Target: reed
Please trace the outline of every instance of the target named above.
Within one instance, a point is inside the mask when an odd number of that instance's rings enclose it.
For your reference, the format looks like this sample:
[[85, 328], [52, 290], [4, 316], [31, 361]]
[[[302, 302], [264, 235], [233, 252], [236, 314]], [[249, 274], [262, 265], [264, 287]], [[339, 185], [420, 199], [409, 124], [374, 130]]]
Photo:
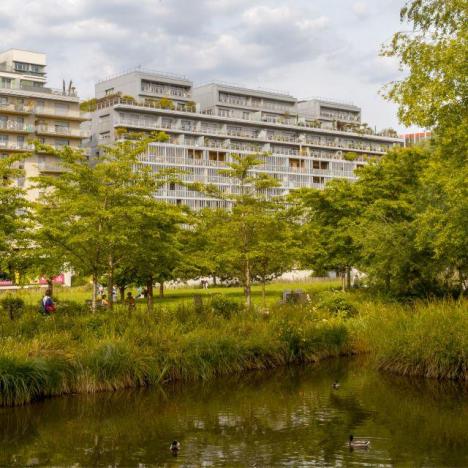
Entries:
[[361, 347], [370, 350], [378, 368], [404, 375], [422, 376], [431, 378], [468, 380], [468, 307], [465, 301], [442, 300], [438, 301], [421, 301], [410, 305], [375, 303], [362, 303], [360, 316], [352, 325]]

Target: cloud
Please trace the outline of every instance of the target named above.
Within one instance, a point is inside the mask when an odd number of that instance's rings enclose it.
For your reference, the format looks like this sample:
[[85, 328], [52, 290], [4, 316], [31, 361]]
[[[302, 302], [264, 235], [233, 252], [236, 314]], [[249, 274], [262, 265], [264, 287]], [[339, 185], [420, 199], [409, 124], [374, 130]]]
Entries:
[[368, 17], [369, 15], [369, 10], [368, 6], [365, 2], [359, 1], [355, 3], [354, 3], [352, 7], [353, 12], [354, 12], [357, 17], [362, 19]]
[[[368, 86], [375, 88], [396, 77], [394, 65], [378, 57], [379, 44], [390, 36], [398, 24], [398, 4], [405, 0], [379, 0], [379, 9], [370, 9], [370, 2], [348, 0], [351, 10], [343, 8], [344, 0], [261, 0], [254, 2], [249, 0], [123, 0], [0, 0], [0, 33], [3, 49], [14, 47], [46, 52], [48, 56], [48, 79], [51, 86], [60, 86], [62, 79], [73, 79], [82, 97], [92, 97], [95, 82], [102, 78], [139, 65], [153, 69], [184, 74], [197, 82], [213, 79], [281, 89], [290, 86], [293, 95], [317, 95], [326, 94], [344, 99], [343, 95], [350, 94], [359, 102], [359, 96], [368, 96]], [[366, 28], [361, 27], [366, 17]]]

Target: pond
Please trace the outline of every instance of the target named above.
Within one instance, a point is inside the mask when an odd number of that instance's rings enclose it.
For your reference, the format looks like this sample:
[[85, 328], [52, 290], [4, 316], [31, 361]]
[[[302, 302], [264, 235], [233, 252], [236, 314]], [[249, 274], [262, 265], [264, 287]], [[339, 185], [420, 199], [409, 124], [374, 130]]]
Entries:
[[[33, 465], [130, 466], [308, 466], [365, 466], [468, 466], [468, 406], [466, 388], [456, 383], [397, 377], [372, 371], [364, 359], [327, 360], [317, 365], [252, 373], [195, 384], [179, 384], [162, 387], [96, 394], [61, 397], [18, 408], [0, 408], [0, 465], [17, 466]], [[370, 448], [350, 450], [346, 442], [350, 434], [371, 440]], [[169, 446], [173, 438], [180, 441], [181, 449], [177, 456], [172, 455]], [[340, 389], [331, 388], [336, 378], [340, 383]]]

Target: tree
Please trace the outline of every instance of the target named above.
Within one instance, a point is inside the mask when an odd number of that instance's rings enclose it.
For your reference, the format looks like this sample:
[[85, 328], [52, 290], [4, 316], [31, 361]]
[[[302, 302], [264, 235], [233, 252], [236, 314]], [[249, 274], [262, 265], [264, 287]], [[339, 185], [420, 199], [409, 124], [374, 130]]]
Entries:
[[439, 143], [445, 146], [445, 157], [452, 157], [466, 163], [468, 124], [468, 90], [466, 66], [468, 59], [468, 9], [466, 0], [413, 0], [407, 2], [401, 12], [401, 20], [412, 25], [412, 31], [395, 33], [390, 44], [383, 49], [382, 55], [399, 58], [401, 69], [408, 72], [404, 79], [389, 84], [386, 89], [386, 97], [399, 105], [399, 116], [402, 122], [407, 125], [413, 124], [432, 129], [439, 138]]
[[[109, 302], [112, 308], [112, 292], [114, 271], [124, 260], [128, 253], [128, 239], [136, 234], [138, 207], [148, 199], [153, 199], [156, 187], [155, 174], [149, 169], [140, 166], [136, 171], [139, 156], [146, 151], [149, 142], [168, 139], [164, 133], [147, 136], [140, 136], [130, 141], [119, 142], [112, 146], [103, 147], [101, 157], [91, 166], [84, 155], [78, 150], [68, 147], [59, 150], [47, 147], [47, 150], [60, 159], [64, 170], [58, 177], [43, 175], [36, 178], [37, 185], [45, 194], [35, 205], [35, 219], [38, 226], [35, 232], [35, 239], [43, 249], [50, 248], [77, 272], [92, 276], [93, 286], [93, 295], [92, 304], [95, 309], [97, 281], [103, 274], [107, 274]], [[37, 150], [41, 150], [43, 145], [38, 145]]]
[[335, 270], [343, 274], [343, 289], [349, 288], [351, 284], [351, 267], [355, 264], [359, 254], [359, 249], [352, 234], [352, 228], [356, 221], [359, 211], [359, 204], [354, 195], [353, 185], [350, 181], [336, 179], [329, 182], [323, 190], [311, 189], [303, 189], [292, 195], [293, 199], [299, 202], [302, 208], [300, 212], [300, 220], [304, 221], [301, 228], [304, 245], [304, 263], [315, 271], [321, 272]]
[[256, 249], [256, 254], [253, 263], [253, 276], [261, 282], [262, 286], [262, 294], [263, 306], [265, 306], [266, 293], [265, 288], [267, 282], [281, 275], [286, 271], [291, 269], [297, 262], [301, 251], [299, 243], [296, 236], [295, 227], [292, 217], [284, 204], [279, 204], [274, 206], [275, 210], [271, 212], [263, 213], [260, 219], [257, 227], [258, 237]]
[[[153, 308], [153, 286], [156, 281], [160, 283], [160, 297], [164, 295], [164, 282], [177, 278], [180, 266], [185, 261], [181, 252], [182, 248], [179, 239], [182, 223], [187, 224], [187, 218], [183, 213], [180, 207], [156, 200], [154, 197], [145, 199], [144, 203], [140, 205], [138, 215], [135, 220], [135, 234], [128, 239], [130, 255], [126, 258], [125, 262], [135, 273], [135, 278], [140, 282], [146, 285], [148, 311], [151, 312]], [[163, 173], [158, 175], [163, 178]]]
[[402, 69], [408, 72], [404, 79], [389, 84], [386, 90], [387, 98], [399, 104], [399, 118], [407, 125], [414, 124], [431, 129], [433, 134], [430, 153], [425, 167], [421, 169], [422, 190], [419, 197], [424, 199], [424, 208], [417, 216], [418, 228], [416, 238], [419, 246], [430, 246], [434, 256], [444, 267], [444, 273], [448, 279], [455, 273], [459, 279], [460, 291], [467, 275], [466, 216], [468, 211], [466, 187], [468, 143], [468, 80], [466, 70], [468, 59], [468, 9], [466, 0], [414, 0], [408, 2], [401, 11], [401, 20], [413, 25], [412, 31], [395, 33], [391, 42], [383, 51], [384, 55], [398, 58]]
[[18, 256], [22, 249], [28, 242], [28, 204], [26, 200], [24, 191], [15, 183], [15, 179], [22, 177], [23, 171], [19, 169], [18, 164], [25, 156], [17, 155], [0, 158], [0, 271], [9, 271], [11, 277], [14, 274], [19, 261]]
[[[219, 170], [219, 174], [230, 180], [234, 187], [231, 193], [227, 193], [213, 187], [202, 187], [194, 186], [195, 189], [205, 190], [214, 197], [227, 201], [231, 205], [229, 210], [215, 212], [214, 221], [205, 231], [210, 240], [205, 245], [211, 247], [216, 260], [216, 266], [221, 265], [229, 275], [238, 279], [243, 286], [247, 307], [251, 307], [251, 286], [254, 279], [256, 263], [258, 259], [264, 252], [264, 247], [260, 250], [262, 239], [261, 233], [262, 227], [269, 226], [267, 220], [273, 217], [279, 205], [271, 197], [268, 191], [279, 185], [278, 181], [255, 168], [263, 163], [259, 155], [252, 154], [244, 156], [233, 154], [231, 162], [227, 163], [227, 168]], [[213, 221], [211, 215], [208, 220]]]

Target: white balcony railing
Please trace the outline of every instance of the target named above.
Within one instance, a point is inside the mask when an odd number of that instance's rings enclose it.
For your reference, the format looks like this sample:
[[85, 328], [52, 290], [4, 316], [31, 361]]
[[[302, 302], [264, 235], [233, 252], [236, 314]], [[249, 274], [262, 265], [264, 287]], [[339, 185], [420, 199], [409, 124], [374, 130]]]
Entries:
[[8, 120], [5, 122], [0, 122], [0, 130], [8, 130], [22, 132], [33, 132], [35, 128], [31, 125], [29, 125], [12, 120]]
[[0, 150], [4, 150], [23, 151], [33, 151], [34, 149], [34, 145], [27, 143], [22, 143], [24, 144], [19, 143], [11, 142], [0, 141]]
[[79, 129], [75, 129], [63, 127], [57, 127], [41, 125], [37, 125], [37, 133], [44, 133], [56, 135], [62, 135], [76, 137], [85, 137], [87, 134]]

